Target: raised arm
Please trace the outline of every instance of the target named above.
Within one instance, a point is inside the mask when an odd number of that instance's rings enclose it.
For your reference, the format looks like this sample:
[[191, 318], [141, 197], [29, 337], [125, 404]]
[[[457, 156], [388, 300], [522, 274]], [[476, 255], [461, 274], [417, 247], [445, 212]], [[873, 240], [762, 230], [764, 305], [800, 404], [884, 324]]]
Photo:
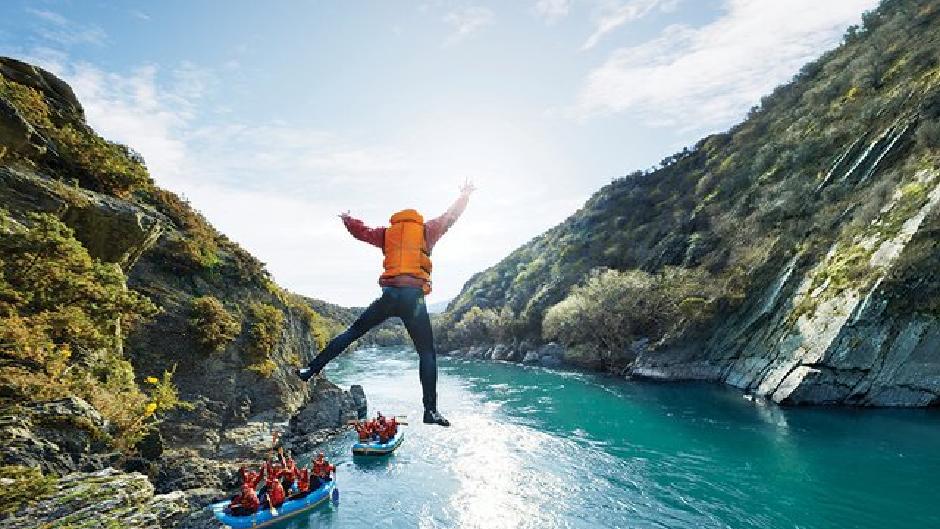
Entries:
[[426, 243], [427, 241], [429, 252], [441, 237], [456, 221], [464, 211], [468, 203], [470, 195], [476, 188], [468, 180], [461, 188], [460, 196], [456, 200], [445, 213], [438, 217], [426, 222]]
[[384, 246], [385, 227], [373, 228], [366, 226], [364, 222], [358, 219], [354, 218], [347, 212], [339, 215], [350, 234], [357, 239], [380, 248]]

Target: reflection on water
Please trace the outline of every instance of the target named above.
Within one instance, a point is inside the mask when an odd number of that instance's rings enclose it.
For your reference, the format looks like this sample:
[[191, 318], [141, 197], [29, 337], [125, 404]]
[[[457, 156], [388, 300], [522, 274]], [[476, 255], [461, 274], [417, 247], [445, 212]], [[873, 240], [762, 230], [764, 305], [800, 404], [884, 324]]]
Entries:
[[287, 523], [284, 527], [399, 528], [594, 528], [598, 527], [663, 528], [745, 528], [940, 527], [940, 515], [933, 499], [940, 462], [938, 413], [925, 412], [817, 410], [791, 410], [744, 398], [740, 393], [710, 385], [632, 383], [537, 368], [441, 358], [440, 407], [455, 425], [448, 429], [420, 424], [420, 393], [414, 352], [375, 348], [345, 355], [329, 368], [329, 376], [340, 384], [363, 383], [372, 409], [411, 418], [404, 444], [391, 458], [351, 458], [350, 450], [355, 434], [331, 442], [325, 450], [337, 464], [342, 503]]

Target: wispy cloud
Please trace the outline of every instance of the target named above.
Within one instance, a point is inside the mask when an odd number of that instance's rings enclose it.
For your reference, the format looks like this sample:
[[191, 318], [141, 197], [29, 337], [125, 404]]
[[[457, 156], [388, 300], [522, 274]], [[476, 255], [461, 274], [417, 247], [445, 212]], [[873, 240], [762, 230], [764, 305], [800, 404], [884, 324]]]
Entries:
[[552, 24], [568, 15], [571, 5], [571, 0], [538, 0], [534, 7], [535, 13], [549, 24]]
[[668, 27], [659, 37], [637, 46], [618, 49], [600, 66], [591, 71], [582, 88], [573, 114], [581, 118], [606, 113], [632, 111], [653, 124], [673, 125], [683, 123], [698, 127], [725, 126], [741, 116], [765, 94], [794, 75], [802, 65], [839, 43], [846, 27], [859, 21], [862, 12], [877, 5], [877, 0], [846, 0], [838, 2], [820, 2], [816, 0], [790, 0], [786, 2], [768, 2], [760, 0], [728, 0], [724, 15], [710, 24], [697, 28], [681, 25]]
[[674, 10], [679, 0], [630, 0], [626, 2], [603, 5], [595, 17], [595, 29], [582, 46], [582, 50], [587, 50], [593, 48], [606, 35], [628, 22], [642, 18], [658, 7], [662, 11]]
[[91, 44], [100, 45], [105, 43], [107, 36], [103, 29], [97, 26], [77, 23], [58, 13], [49, 10], [27, 9], [27, 11], [39, 19], [40, 25], [36, 30], [37, 35], [50, 42], [64, 46], [69, 46], [77, 44]]
[[443, 18], [443, 21], [452, 27], [453, 31], [448, 37], [444, 44], [450, 45], [454, 44], [464, 39], [473, 33], [493, 23], [495, 19], [493, 11], [485, 7], [479, 6], [470, 6], [447, 13]]

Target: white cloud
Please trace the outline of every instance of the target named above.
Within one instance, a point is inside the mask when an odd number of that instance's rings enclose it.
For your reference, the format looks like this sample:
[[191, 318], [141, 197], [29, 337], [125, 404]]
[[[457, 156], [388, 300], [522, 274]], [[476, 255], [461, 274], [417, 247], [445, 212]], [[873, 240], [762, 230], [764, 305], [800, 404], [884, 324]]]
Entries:
[[657, 38], [637, 46], [618, 49], [599, 67], [591, 71], [579, 95], [574, 114], [580, 118], [614, 112], [634, 112], [649, 123], [667, 125], [682, 123], [696, 127], [723, 126], [739, 118], [765, 94], [794, 75], [802, 65], [839, 43], [847, 26], [858, 22], [863, 11], [875, 7], [878, 0], [846, 0], [838, 2], [820, 2], [816, 0], [790, 0], [786, 2], [755, 0], [728, 0], [724, 15], [710, 24], [697, 28], [681, 25], [669, 27]]
[[549, 25], [568, 15], [570, 8], [571, 0], [538, 0], [535, 5], [534, 9], [537, 15], [545, 20]]
[[487, 8], [479, 6], [470, 6], [450, 12], [443, 17], [443, 21], [452, 26], [453, 31], [444, 44], [454, 44], [462, 40], [471, 34], [493, 23], [495, 18], [493, 11]]
[[606, 4], [602, 6], [598, 14], [595, 18], [595, 29], [582, 46], [582, 50], [587, 50], [592, 48], [607, 34], [628, 22], [639, 19], [645, 16], [657, 7], [664, 11], [673, 10], [677, 4], [677, 0], [630, 0], [623, 3]]
[[79, 24], [53, 11], [34, 9], [28, 9], [27, 11], [38, 18], [41, 24], [36, 30], [37, 35], [51, 42], [64, 46], [86, 43], [90, 44], [101, 45], [105, 43], [107, 35], [99, 26]]

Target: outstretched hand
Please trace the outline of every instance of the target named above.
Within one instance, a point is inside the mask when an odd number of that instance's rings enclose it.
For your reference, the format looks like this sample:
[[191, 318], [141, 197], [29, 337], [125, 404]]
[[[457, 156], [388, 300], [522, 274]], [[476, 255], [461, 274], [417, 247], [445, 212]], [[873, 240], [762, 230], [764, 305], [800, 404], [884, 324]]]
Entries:
[[468, 177], [461, 186], [460, 189], [461, 194], [468, 195], [477, 189], [476, 188], [472, 181]]
[[348, 209], [347, 211], [343, 212], [338, 215], [340, 218], [344, 220], [350, 217], [351, 217], [350, 212]]

